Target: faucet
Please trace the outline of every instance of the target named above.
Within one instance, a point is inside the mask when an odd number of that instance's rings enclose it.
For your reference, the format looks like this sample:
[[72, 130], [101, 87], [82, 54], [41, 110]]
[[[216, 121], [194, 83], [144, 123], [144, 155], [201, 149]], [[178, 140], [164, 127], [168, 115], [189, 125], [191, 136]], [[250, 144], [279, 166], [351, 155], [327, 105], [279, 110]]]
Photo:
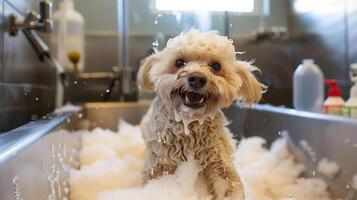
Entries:
[[64, 72], [64, 68], [50, 53], [50, 49], [46, 43], [43, 40], [37, 33], [38, 32], [51, 33], [53, 30], [53, 22], [50, 18], [52, 13], [52, 2], [45, 0], [39, 1], [39, 14], [32, 10], [28, 12], [23, 22], [19, 23], [15, 14], [9, 14], [8, 25], [9, 36], [16, 36], [20, 30], [21, 30], [30, 43], [34, 49], [38, 56], [41, 61], [45, 61], [45, 57], [55, 66], [57, 73], [63, 85], [68, 85], [66, 76]]
[[53, 31], [53, 22], [50, 18], [52, 13], [52, 3], [47, 0], [43, 0], [39, 2], [39, 14], [32, 10], [28, 12], [23, 22], [19, 23], [15, 14], [9, 14], [8, 29], [10, 36], [16, 36], [20, 30], [21, 30], [32, 46], [36, 52], [41, 62], [45, 62], [45, 57], [56, 69], [57, 76], [56, 81], [56, 97], [55, 104], [57, 108], [63, 105], [63, 100], [64, 86], [68, 86], [68, 77], [64, 72], [64, 68], [50, 53], [50, 48], [42, 39], [36, 32], [40, 32], [49, 33]]
[[53, 22], [50, 18], [52, 11], [52, 3], [46, 0], [42, 0], [44, 1], [39, 2], [39, 15], [34, 11], [32, 10], [28, 12], [25, 19], [23, 23], [19, 23], [17, 22], [17, 18], [15, 14], [10, 14], [9, 19], [9, 34], [12, 36], [16, 36], [19, 30], [19, 29], [26, 30], [36, 30], [42, 32], [48, 33], [52, 32], [53, 28]]
[[34, 11], [32, 10], [28, 12], [23, 22], [19, 23], [15, 14], [10, 14], [9, 17], [8, 30], [10, 36], [16, 36], [20, 29], [24, 34], [31, 44], [36, 52], [40, 60], [43, 61], [45, 57], [49, 57], [49, 53], [50, 53], [48, 45], [40, 38], [36, 31], [48, 33], [52, 32], [53, 28], [53, 23], [50, 17], [52, 10], [52, 4], [48, 1], [44, 0], [39, 3], [39, 9], [40, 13], [39, 15]]

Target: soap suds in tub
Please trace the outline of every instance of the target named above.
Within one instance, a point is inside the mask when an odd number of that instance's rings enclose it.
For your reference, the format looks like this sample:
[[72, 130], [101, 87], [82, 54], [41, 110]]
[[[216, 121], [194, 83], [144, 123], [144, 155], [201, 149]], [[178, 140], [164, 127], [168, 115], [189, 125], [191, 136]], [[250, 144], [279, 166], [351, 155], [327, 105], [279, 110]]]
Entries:
[[323, 158], [319, 161], [318, 165], [317, 170], [322, 174], [328, 177], [329, 178], [334, 178], [336, 174], [340, 171], [340, 167], [339, 166], [336, 162], [332, 161], [330, 161], [326, 158]]
[[[199, 168], [194, 160], [190, 160], [180, 165], [175, 174], [165, 176], [149, 182], [143, 187], [142, 174], [144, 166], [143, 158], [145, 147], [138, 127], [121, 122], [118, 134], [108, 130], [96, 129], [91, 132], [87, 131], [83, 134], [81, 158], [82, 166], [79, 170], [71, 170], [70, 179], [71, 187], [70, 200], [144, 200], [213, 200], [205, 189], [204, 181], [198, 176]], [[258, 137], [245, 138], [240, 142], [238, 150], [235, 154], [235, 164], [244, 185], [247, 200], [274, 199], [278, 200], [289, 199], [302, 199], [327, 200], [332, 199], [329, 193], [327, 184], [321, 179], [316, 177], [303, 179], [302, 174], [306, 167], [296, 162], [287, 145], [287, 141], [282, 138], [275, 141], [269, 150], [264, 146], [265, 140]]]

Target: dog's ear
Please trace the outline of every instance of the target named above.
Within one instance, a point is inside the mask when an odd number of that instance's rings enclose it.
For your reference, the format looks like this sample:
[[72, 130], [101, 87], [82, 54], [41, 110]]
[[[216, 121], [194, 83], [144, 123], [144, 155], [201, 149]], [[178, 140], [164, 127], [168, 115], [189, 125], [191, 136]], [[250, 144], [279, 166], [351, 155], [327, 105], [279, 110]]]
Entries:
[[157, 61], [158, 57], [157, 53], [151, 55], [146, 58], [141, 62], [137, 77], [139, 89], [146, 92], [152, 92], [154, 89], [154, 84], [150, 79], [150, 75], [149, 73], [155, 62]]
[[262, 95], [266, 89], [267, 87], [263, 84], [258, 81], [252, 72], [255, 71], [260, 71], [257, 67], [253, 66], [246, 62], [238, 61], [237, 60], [237, 64], [236, 71], [240, 77], [242, 81], [242, 85], [239, 91], [238, 90], [238, 95], [243, 102], [244, 103], [248, 105], [259, 102], [262, 97]]

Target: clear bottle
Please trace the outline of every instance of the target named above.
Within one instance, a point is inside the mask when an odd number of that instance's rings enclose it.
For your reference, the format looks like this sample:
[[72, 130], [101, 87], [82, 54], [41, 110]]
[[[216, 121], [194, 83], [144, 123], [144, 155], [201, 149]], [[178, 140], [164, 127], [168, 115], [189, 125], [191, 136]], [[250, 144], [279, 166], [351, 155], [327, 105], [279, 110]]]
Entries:
[[293, 77], [293, 104], [295, 109], [300, 110], [315, 112], [322, 112], [324, 95], [324, 79], [323, 74], [319, 68], [312, 59], [304, 59], [302, 64], [299, 65], [295, 71]]
[[[65, 68], [65, 72], [83, 71], [85, 54], [84, 51], [84, 18], [79, 12], [74, 9], [74, 2], [71, 0], [61, 0], [59, 8], [53, 15], [54, 25], [54, 33], [52, 34], [51, 41], [53, 52], [57, 59]], [[79, 60], [77, 64], [73, 64], [69, 59], [69, 55], [73, 55], [74, 54], [79, 56]]]

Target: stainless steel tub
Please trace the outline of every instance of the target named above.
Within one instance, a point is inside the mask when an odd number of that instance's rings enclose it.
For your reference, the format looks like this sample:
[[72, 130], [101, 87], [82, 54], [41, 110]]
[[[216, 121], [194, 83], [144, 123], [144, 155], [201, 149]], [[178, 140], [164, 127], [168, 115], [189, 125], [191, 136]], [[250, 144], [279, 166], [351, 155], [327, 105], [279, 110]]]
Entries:
[[[67, 196], [68, 188], [68, 167], [77, 167], [77, 151], [80, 146], [78, 135], [67, 132], [81, 128], [91, 129], [95, 127], [100, 127], [117, 130], [118, 119], [123, 119], [134, 124], [138, 124], [148, 108], [150, 102], [141, 102], [137, 103], [92, 103], [84, 104], [81, 112], [70, 112], [58, 115], [53, 115], [41, 120], [30, 123], [0, 136], [0, 200], [21, 199], [62, 199]], [[341, 118], [303, 112], [287, 109], [261, 105], [257, 105], [253, 108], [245, 108], [235, 105], [225, 111], [228, 119], [232, 121], [230, 127], [238, 138], [257, 135], [266, 139], [269, 144], [279, 136], [279, 132], [285, 131], [289, 133], [292, 142], [298, 146], [301, 140], [306, 140], [317, 155], [313, 157], [304, 151], [299, 151], [308, 168], [307, 176], [311, 175], [316, 168], [317, 161], [324, 157], [338, 162], [343, 169], [334, 180], [325, 179], [329, 184], [335, 198], [352, 199], [357, 199], [352, 189], [349, 185], [353, 174], [357, 174], [357, 121]]]

